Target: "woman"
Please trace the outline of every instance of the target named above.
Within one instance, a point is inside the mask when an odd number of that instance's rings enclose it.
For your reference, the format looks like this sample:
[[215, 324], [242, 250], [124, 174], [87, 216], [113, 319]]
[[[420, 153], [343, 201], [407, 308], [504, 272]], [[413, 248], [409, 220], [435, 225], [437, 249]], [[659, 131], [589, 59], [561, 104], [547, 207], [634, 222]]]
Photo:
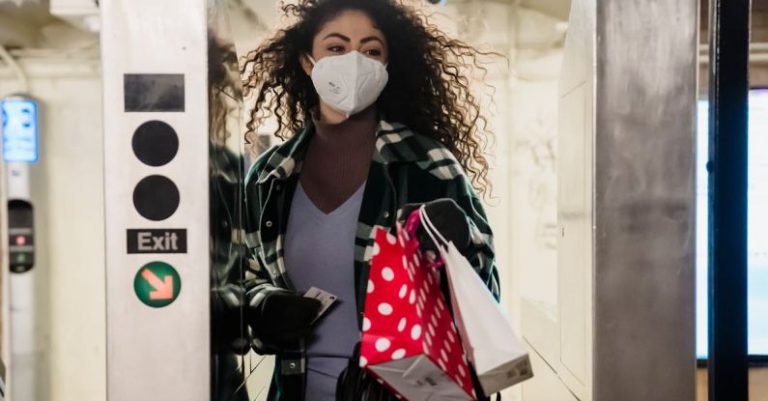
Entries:
[[[478, 103], [469, 90], [469, 79], [463, 75], [464, 67], [477, 65], [477, 50], [444, 35], [414, 10], [393, 0], [303, 0], [283, 7], [284, 12], [298, 20], [246, 56], [243, 66], [244, 90], [256, 99], [248, 126], [250, 137], [267, 116], [277, 118], [277, 136], [289, 140], [260, 156], [246, 179], [245, 201], [246, 241], [251, 251], [253, 275], [248, 280], [249, 319], [254, 336], [253, 344], [259, 354], [277, 354], [277, 366], [268, 399], [324, 401], [335, 400], [338, 379], [348, 364], [357, 366], [355, 347], [359, 340], [374, 227], [393, 228], [397, 220], [424, 202], [438, 229], [460, 247], [494, 294], [498, 295], [498, 280], [493, 261], [492, 235], [482, 207], [470, 183], [485, 191], [487, 163], [483, 156], [485, 118], [480, 115]], [[347, 371], [339, 389], [360, 388], [379, 399], [392, 399], [381, 386], [360, 372]], [[337, 296], [334, 306], [316, 320], [320, 309], [319, 301], [301, 296], [313, 286]], [[423, 240], [426, 250], [434, 247]]]

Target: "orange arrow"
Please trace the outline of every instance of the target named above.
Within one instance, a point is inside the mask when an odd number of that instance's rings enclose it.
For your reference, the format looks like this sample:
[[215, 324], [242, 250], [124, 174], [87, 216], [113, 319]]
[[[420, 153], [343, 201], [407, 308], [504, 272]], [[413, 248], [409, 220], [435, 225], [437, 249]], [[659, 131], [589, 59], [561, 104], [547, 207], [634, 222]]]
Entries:
[[174, 298], [173, 290], [174, 282], [173, 277], [170, 275], [165, 276], [162, 280], [149, 269], [145, 268], [142, 272], [142, 277], [156, 290], [149, 294], [150, 300], [169, 300]]

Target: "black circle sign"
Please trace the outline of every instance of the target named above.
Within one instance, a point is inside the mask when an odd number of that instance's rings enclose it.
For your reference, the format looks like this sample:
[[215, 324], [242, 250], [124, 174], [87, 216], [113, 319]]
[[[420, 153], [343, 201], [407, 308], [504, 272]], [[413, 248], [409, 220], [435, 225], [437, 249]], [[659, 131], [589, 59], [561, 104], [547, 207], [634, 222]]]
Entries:
[[150, 166], [157, 167], [162, 166], [170, 162], [177, 154], [179, 147], [179, 140], [176, 132], [170, 125], [161, 121], [153, 120], [144, 123], [139, 126], [134, 133], [132, 140], [132, 146], [135, 156], [144, 163]]
[[159, 221], [166, 219], [172, 215], [177, 210], [180, 200], [180, 195], [178, 189], [174, 183], [166, 177], [158, 175], [152, 175], [141, 180], [134, 189], [133, 196], [134, 205], [139, 214], [148, 220]]

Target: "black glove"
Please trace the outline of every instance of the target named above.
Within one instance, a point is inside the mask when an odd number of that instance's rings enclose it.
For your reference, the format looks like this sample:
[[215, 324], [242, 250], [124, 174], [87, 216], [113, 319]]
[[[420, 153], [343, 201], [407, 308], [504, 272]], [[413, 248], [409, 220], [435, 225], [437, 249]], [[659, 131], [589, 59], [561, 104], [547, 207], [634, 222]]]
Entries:
[[[448, 241], [453, 242], [457, 249], [462, 252], [469, 248], [470, 242], [470, 233], [466, 215], [464, 211], [458, 206], [455, 201], [449, 198], [442, 198], [425, 204], [425, 211], [430, 220], [441, 235]], [[439, 255], [438, 249], [424, 229], [422, 223], [417, 232], [417, 236], [422, 251], [432, 251]], [[422, 204], [407, 204], [404, 205], [398, 218], [401, 222], [405, 222], [412, 213], [422, 206]]]
[[316, 299], [304, 297], [288, 291], [270, 293], [256, 308], [252, 308], [249, 312], [249, 323], [256, 337], [265, 344], [279, 348], [287, 346], [294, 346], [300, 340], [311, 334], [313, 321], [321, 309], [322, 304]]
[[232, 353], [243, 355], [249, 351], [250, 347], [248, 339], [249, 336], [248, 329], [243, 318], [242, 300], [243, 296], [242, 287], [234, 284], [227, 284], [229, 285], [218, 286], [213, 289], [211, 319], [212, 348], [215, 353]]

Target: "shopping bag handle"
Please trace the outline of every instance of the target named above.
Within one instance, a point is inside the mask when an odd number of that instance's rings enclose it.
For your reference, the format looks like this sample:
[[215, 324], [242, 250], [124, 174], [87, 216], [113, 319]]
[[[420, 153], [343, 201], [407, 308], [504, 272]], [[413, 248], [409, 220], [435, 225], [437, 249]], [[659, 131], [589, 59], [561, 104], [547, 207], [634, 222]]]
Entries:
[[[440, 233], [430, 219], [426, 211], [426, 206], [422, 205], [419, 209], [419, 215], [423, 224], [423, 228], [432, 240], [434, 244], [443, 248], [447, 248], [448, 242]], [[436, 240], [439, 239], [440, 241]]]

